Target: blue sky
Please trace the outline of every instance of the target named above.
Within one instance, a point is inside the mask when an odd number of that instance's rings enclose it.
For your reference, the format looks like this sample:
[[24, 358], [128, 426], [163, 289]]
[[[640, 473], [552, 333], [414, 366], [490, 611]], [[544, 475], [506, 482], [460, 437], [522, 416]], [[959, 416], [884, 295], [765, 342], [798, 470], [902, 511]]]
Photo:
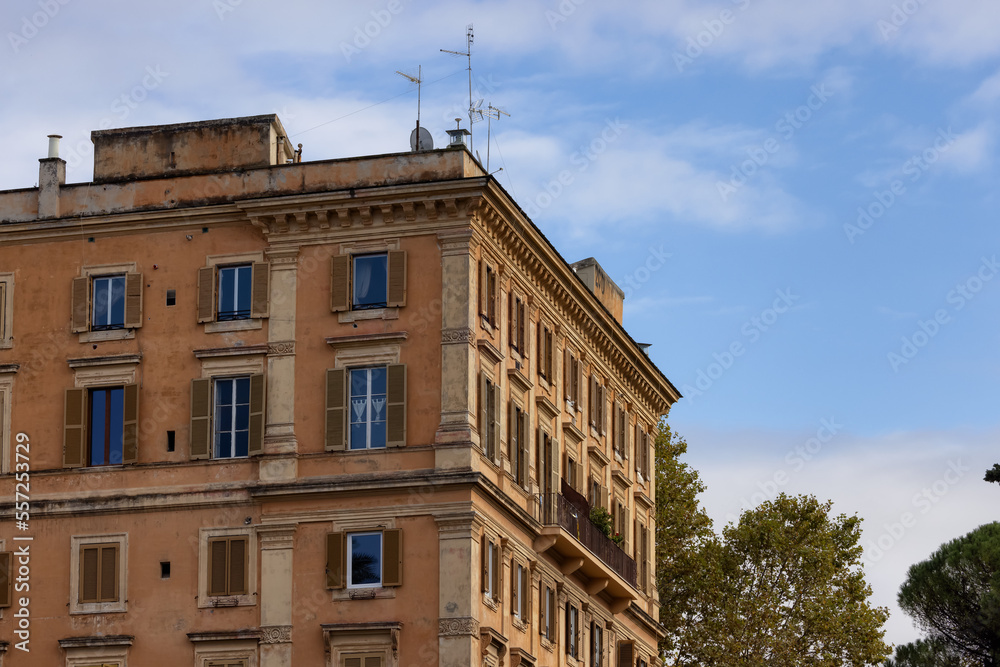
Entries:
[[[459, 2], [259, 2], [224, 0], [84, 3], [80, 0], [11, 0], [0, 7], [0, 84], [7, 159], [0, 165], [0, 189], [31, 187], [49, 133], [61, 133], [72, 182], [91, 179], [90, 130], [277, 112], [307, 161], [406, 150], [416, 111], [416, 88], [394, 72], [423, 72], [422, 121], [440, 145], [468, 104], [466, 61], [439, 49], [465, 50], [465, 26], [474, 24], [473, 95], [511, 113], [493, 125], [489, 168], [569, 261], [594, 256], [627, 291], [625, 326], [687, 397], [674, 408], [670, 422], [690, 443], [689, 459], [710, 487], [702, 499], [718, 525], [776, 491], [811, 492], [865, 518], [867, 571], [878, 603], [892, 607], [888, 639], [901, 643], [917, 635], [893, 603], [906, 569], [942, 543], [996, 517], [998, 489], [981, 481], [983, 470], [1000, 459], [998, 414], [1000, 241], [997, 225], [997, 112], [1000, 102], [1000, 7], [974, 0], [853, 0], [816, 4], [780, 0], [599, 2], [595, 0]], [[473, 144], [486, 160], [486, 123], [476, 123]]]

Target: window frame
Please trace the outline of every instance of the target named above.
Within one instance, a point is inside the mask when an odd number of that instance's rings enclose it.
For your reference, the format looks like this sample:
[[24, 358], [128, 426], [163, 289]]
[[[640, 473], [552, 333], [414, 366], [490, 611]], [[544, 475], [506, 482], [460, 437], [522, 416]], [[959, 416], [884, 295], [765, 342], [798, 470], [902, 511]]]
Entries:
[[[339, 322], [345, 323], [368, 319], [397, 319], [399, 308], [405, 307], [407, 296], [407, 276], [408, 270], [407, 251], [400, 249], [399, 240], [388, 241], [341, 244], [341, 254], [331, 256], [330, 275], [330, 311], [338, 314]], [[359, 307], [355, 303], [355, 291], [356, 258], [382, 256], [386, 257], [385, 302]]]
[[[189, 427], [189, 459], [194, 460], [233, 461], [248, 460], [263, 453], [263, 438], [266, 425], [266, 379], [262, 371], [262, 363], [253, 360], [241, 364], [218, 368], [206, 361], [203, 367], [203, 376], [191, 380]], [[249, 379], [248, 434], [247, 456], [218, 457], [217, 440], [222, 432], [217, 429], [217, 382], [234, 380]]]
[[[352, 523], [348, 526], [343, 526], [338, 532], [326, 533], [326, 588], [333, 591], [335, 600], [354, 599], [354, 594], [371, 591], [370, 597], [382, 598], [395, 596], [395, 589], [403, 585], [404, 549], [403, 530], [395, 527], [394, 522], [388, 521], [383, 525], [373, 526], [364, 522]], [[352, 583], [350, 537], [377, 534], [380, 538], [379, 582], [375, 584], [356, 584]], [[394, 548], [397, 563], [387, 568]], [[389, 574], [396, 574], [394, 580]]]
[[[345, 569], [346, 577], [345, 587], [349, 590], [376, 588], [382, 588], [384, 559], [385, 558], [384, 547], [384, 537], [382, 531], [354, 531], [345, 533], [345, 555], [346, 565]], [[372, 536], [378, 536], [379, 543], [378, 546], [378, 574], [377, 581], [372, 583], [353, 583], [353, 549], [352, 542], [353, 538], [370, 537]]]
[[[254, 262], [241, 262], [232, 264], [221, 264], [216, 266], [215, 322], [232, 322], [253, 319]], [[233, 288], [234, 292], [231, 300], [235, 309], [223, 311], [224, 299], [228, 295], [224, 290], [224, 273], [234, 272]], [[247, 292], [248, 308], [244, 309], [239, 309], [240, 298], [245, 290]], [[245, 280], [246, 284], [242, 285]], [[245, 279], [241, 277], [245, 275]]]
[[[90, 331], [94, 332], [124, 329], [126, 320], [126, 293], [127, 273], [113, 273], [91, 276], [90, 315]], [[107, 300], [110, 306], [106, 308], [106, 318], [109, 322], [98, 324], [95, 320], [98, 315], [98, 304], [100, 300], [98, 292], [98, 286], [101, 281], [108, 281], [107, 291], [110, 295]], [[112, 299], [116, 281], [120, 281], [121, 299], [121, 322], [110, 321], [113, 317], [113, 303]]]
[[509, 402], [508, 427], [508, 458], [510, 462], [510, 475], [516, 485], [526, 490], [529, 482], [530, 452], [530, 414], [521, 404], [518, 400], [512, 398]]
[[[398, 348], [392, 355], [369, 354], [348, 359], [343, 364], [339, 354], [335, 368], [330, 368], [326, 371], [325, 394], [324, 451], [341, 453], [386, 451], [406, 445], [408, 400], [407, 365], [399, 362]], [[386, 438], [385, 447], [378, 448], [350, 449], [350, 421], [351, 417], [350, 398], [350, 375], [352, 370], [384, 368], [386, 372]]]
[[531, 575], [529, 567], [515, 556], [511, 561], [511, 613], [515, 620], [524, 626], [530, 625], [530, 607]]
[[13, 327], [13, 314], [15, 279], [15, 273], [0, 273], [0, 349], [7, 349], [12, 348], [14, 344]]
[[499, 325], [498, 316], [500, 292], [499, 285], [499, 265], [484, 255], [479, 261], [479, 283], [477, 287], [479, 302], [479, 318], [481, 326], [490, 334], [497, 330]]
[[[141, 328], [143, 321], [144, 281], [142, 273], [137, 271], [137, 265], [134, 261], [125, 263], [85, 266], [81, 267], [79, 275], [73, 278], [71, 289], [71, 307], [70, 328], [73, 333], [78, 334], [79, 343], [134, 339], [137, 329]], [[95, 328], [93, 324], [95, 279], [110, 278], [124, 275], [124, 310], [123, 325], [111, 328]]]
[[600, 619], [596, 618], [591, 623], [591, 640], [590, 644], [591, 662], [591, 667], [603, 667], [604, 663], [604, 627]]
[[[351, 268], [350, 307], [352, 311], [382, 309], [388, 307], [389, 299], [389, 255], [387, 250], [380, 252], [359, 253], [350, 255]], [[367, 261], [380, 257], [384, 260], [379, 268], [384, 270], [384, 293], [380, 292], [378, 296], [385, 297], [380, 300], [373, 300], [369, 303], [359, 303], [359, 295], [357, 294], [358, 282], [355, 278], [358, 274], [359, 267], [358, 260]]]
[[539, 613], [539, 633], [542, 639], [551, 644], [557, 644], [558, 628], [558, 603], [555, 588], [549, 586], [547, 582], [543, 581], [539, 585], [539, 600], [540, 604]]
[[[235, 535], [217, 535], [208, 537], [208, 570], [209, 574], [208, 585], [208, 595], [214, 598], [231, 598], [248, 595], [250, 588], [248, 579], [250, 554], [250, 536], [245, 534]], [[223, 565], [225, 573], [226, 584], [223, 592], [212, 591], [213, 583], [212, 579], [215, 571], [215, 544], [225, 544], [224, 557], [225, 561]], [[233, 562], [232, 551], [232, 545], [238, 542], [243, 542], [243, 571], [242, 584], [238, 588], [231, 582], [233, 573], [231, 566]]]
[[[199, 528], [198, 543], [198, 587], [197, 604], [199, 608], [255, 606], [257, 595], [258, 539], [256, 531], [253, 525], [227, 528], [205, 527]], [[220, 539], [246, 537], [246, 566], [245, 571], [246, 593], [226, 595], [211, 594], [211, 544]]]
[[481, 452], [485, 457], [496, 465], [500, 465], [501, 459], [500, 426], [500, 388], [491, 372], [483, 370], [480, 374], [480, 382], [478, 394], [478, 408], [479, 420], [478, 427], [481, 444]]
[[511, 289], [508, 294], [509, 328], [508, 336], [510, 348], [517, 352], [522, 360], [526, 360], [529, 356], [528, 349], [529, 311], [526, 297], [519, 290]]
[[554, 327], [542, 319], [539, 319], [536, 325], [537, 341], [537, 351], [536, 356], [537, 372], [540, 377], [545, 380], [547, 384], [552, 385], [555, 383], [554, 371], [554, 346], [555, 342]]
[[[70, 591], [69, 610], [70, 615], [85, 614], [122, 613], [127, 612], [127, 601], [128, 533], [118, 533], [116, 534], [90, 535], [71, 535]], [[114, 547], [116, 556], [115, 570], [116, 576], [116, 599], [89, 601], [82, 601], [83, 589], [83, 549], [94, 547]], [[99, 560], [98, 570], [100, 574], [102, 564]]]
[[[97, 468], [135, 464], [138, 460], [138, 448], [139, 393], [138, 386], [134, 381], [135, 365], [127, 363], [116, 365], [116, 371], [109, 365], [102, 378], [100, 370], [93, 376], [81, 377], [79, 370], [74, 387], [64, 390], [63, 447], [62, 468]], [[105, 391], [123, 389], [121, 461], [114, 463], [108, 462], [97, 464], [92, 463], [94, 391]]]
[[580, 626], [581, 615], [579, 606], [569, 599], [566, 603], [565, 629], [566, 631], [566, 644], [565, 651], [568, 656], [579, 660], [580, 647], [579, 642], [582, 634]]
[[[124, 385], [106, 385], [86, 388], [88, 421], [87, 428], [87, 443], [84, 467], [99, 467], [115, 465], [123, 465], [125, 460], [125, 426], [127, 419], [125, 412], [126, 390]], [[95, 418], [94, 417], [96, 408], [95, 397], [96, 392], [104, 393], [105, 412], [104, 423], [104, 463], [94, 463]], [[112, 462], [115, 447], [111, 440], [113, 435], [112, 430], [117, 432], [119, 424], [117, 420], [112, 424], [112, 414], [114, 410], [112, 392], [121, 391], [121, 406], [120, 439], [117, 446], [119, 462]]]
[[481, 539], [481, 562], [483, 571], [482, 578], [482, 590], [484, 602], [494, 608], [502, 602], [502, 546], [500, 538], [493, 535], [484, 533]]
[[[270, 296], [270, 263], [265, 261], [263, 252], [206, 256], [206, 264], [197, 270], [196, 306], [197, 322], [204, 325], [204, 333], [224, 333], [236, 331], [261, 329], [263, 325], [262, 320], [269, 318]], [[244, 265], [251, 265], [251, 284], [250, 288], [251, 310], [249, 318], [219, 320], [220, 290], [219, 268], [230, 268]]]

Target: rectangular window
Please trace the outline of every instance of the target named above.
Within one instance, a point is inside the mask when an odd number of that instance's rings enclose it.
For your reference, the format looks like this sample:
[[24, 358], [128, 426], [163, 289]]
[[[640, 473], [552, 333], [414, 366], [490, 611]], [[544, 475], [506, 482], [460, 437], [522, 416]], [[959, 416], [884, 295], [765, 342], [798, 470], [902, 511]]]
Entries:
[[566, 654], [574, 658], [578, 658], [579, 618], [579, 611], [577, 607], [567, 601], [566, 608]]
[[510, 292], [509, 308], [510, 312], [509, 316], [510, 326], [509, 336], [510, 342], [510, 346], [519, 353], [522, 358], [527, 357], [527, 348], [526, 344], [528, 324], [527, 305], [520, 295]]
[[479, 430], [483, 453], [492, 461], [499, 463], [500, 459], [499, 427], [500, 417], [500, 395], [499, 388], [486, 373], [482, 373], [479, 391]]
[[538, 374], [551, 383], [554, 381], [553, 372], [553, 332], [546, 326], [539, 322], [538, 327]]
[[80, 563], [79, 604], [117, 602], [119, 598], [118, 582], [119, 574], [119, 544], [85, 544], [80, 547]]
[[480, 259], [480, 276], [478, 288], [479, 292], [479, 311], [484, 325], [493, 328], [497, 327], [498, 278], [496, 269], [486, 261]]
[[235, 660], [231, 660], [211, 661], [206, 663], [206, 667], [247, 667], [248, 663], [246, 659], [239, 659]]
[[91, 330], [98, 331], [117, 329], [122, 329], [125, 325], [125, 301], [126, 275], [121, 275], [94, 277], [92, 283], [92, 323]]
[[349, 428], [350, 436], [350, 450], [384, 448], [386, 444], [387, 406], [387, 368], [383, 367], [352, 369], [350, 373], [350, 423]]
[[0, 552], [0, 608], [10, 607], [12, 603], [13, 593], [13, 579], [15, 560], [12, 552]]
[[599, 621], [594, 620], [591, 625], [591, 667], [603, 667], [604, 642], [603, 639], [603, 628]]
[[581, 395], [582, 371], [582, 366], [578, 358], [567, 347], [564, 351], [564, 396], [567, 401], [571, 403], [576, 410], [582, 410]]
[[214, 429], [214, 458], [243, 458], [249, 456], [250, 418], [250, 377], [218, 379], [215, 380]]
[[540, 587], [540, 620], [539, 629], [541, 635], [551, 642], [555, 640], [555, 627], [556, 621], [555, 617], [556, 603], [555, 590], [543, 584]]
[[367, 653], [365, 654], [351, 654], [342, 656], [342, 667], [383, 667], [383, 654], [377, 654]]
[[527, 484], [529, 443], [529, 421], [527, 412], [511, 400], [509, 413], [508, 436], [508, 456], [511, 463], [511, 473], [518, 485], [524, 488]]
[[352, 533], [347, 535], [347, 556], [348, 588], [368, 588], [381, 586], [382, 578], [382, 532], [367, 532], [365, 533]]
[[377, 253], [333, 256], [332, 260], [331, 283], [331, 311], [336, 312], [355, 310], [367, 310], [391, 307], [399, 307], [405, 305], [406, 289], [406, 253], [402, 251], [388, 251]]
[[217, 321], [227, 321], [247, 319], [251, 319], [252, 301], [252, 280], [253, 268], [251, 264], [232, 266], [218, 266], [218, 288]]
[[249, 589], [248, 585], [249, 557], [249, 537], [244, 536], [209, 538], [209, 587], [208, 594], [212, 596], [225, 596], [246, 595]]
[[354, 589], [401, 586], [402, 580], [402, 531], [398, 529], [386, 529], [341, 533], [332, 533], [327, 535], [327, 587], [334, 589]]
[[90, 428], [88, 466], [94, 466], [121, 464], [123, 460], [124, 418], [124, 386], [89, 389], [90, 397]]
[[500, 598], [501, 567], [500, 558], [500, 547], [495, 539], [482, 536], [481, 555], [483, 571], [482, 584], [482, 589], [486, 597], [493, 602], [498, 602]]
[[511, 571], [511, 590], [512, 594], [511, 605], [511, 613], [519, 620], [525, 623], [529, 622], [529, 608], [530, 575], [527, 568], [522, 564], [512, 560]]

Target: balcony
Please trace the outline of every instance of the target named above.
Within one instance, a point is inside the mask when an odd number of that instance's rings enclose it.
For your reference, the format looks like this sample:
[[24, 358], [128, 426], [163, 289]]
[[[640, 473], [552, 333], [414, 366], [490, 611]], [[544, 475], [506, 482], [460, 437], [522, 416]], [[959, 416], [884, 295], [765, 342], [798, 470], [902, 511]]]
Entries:
[[[604, 590], [613, 598], [612, 611], [617, 613], [625, 609], [631, 601], [637, 599], [637, 563], [589, 520], [589, 508], [585, 499], [564, 484], [564, 494], [543, 494], [539, 496], [538, 517], [543, 527], [534, 545], [536, 551], [543, 552], [550, 550], [560, 555], [563, 575], [578, 571], [590, 581], [585, 587], [588, 594], [594, 595]], [[569, 495], [576, 496], [572, 501]]]

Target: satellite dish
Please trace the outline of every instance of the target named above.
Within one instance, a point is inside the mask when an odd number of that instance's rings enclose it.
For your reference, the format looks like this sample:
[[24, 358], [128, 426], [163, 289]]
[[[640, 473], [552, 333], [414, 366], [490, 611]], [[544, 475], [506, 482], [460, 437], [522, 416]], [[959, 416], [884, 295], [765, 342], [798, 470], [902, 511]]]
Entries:
[[417, 127], [411, 132], [410, 139], [410, 146], [412, 151], [421, 151], [434, 150], [432, 134], [424, 127], [419, 127], [419, 134]]

